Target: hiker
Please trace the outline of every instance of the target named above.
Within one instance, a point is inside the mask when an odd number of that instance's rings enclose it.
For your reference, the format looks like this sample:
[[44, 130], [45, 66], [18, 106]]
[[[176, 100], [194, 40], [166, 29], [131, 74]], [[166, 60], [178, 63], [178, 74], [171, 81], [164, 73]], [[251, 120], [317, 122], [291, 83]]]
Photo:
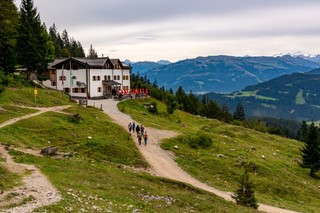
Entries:
[[131, 135], [132, 126], [131, 121], [128, 125], [128, 130]]
[[139, 132], [137, 135], [139, 145], [141, 145], [142, 138], [142, 134]]
[[132, 126], [133, 134], [135, 131], [136, 126], [134, 121], [133, 120]]
[[144, 133], [144, 128], [142, 124], [141, 125], [140, 127], [141, 131], [142, 136]]
[[144, 139], [145, 147], [147, 145], [148, 139], [148, 135], [146, 131], [144, 134]]
[[138, 125], [137, 124], [136, 129], [137, 135], [140, 131], [140, 125]]

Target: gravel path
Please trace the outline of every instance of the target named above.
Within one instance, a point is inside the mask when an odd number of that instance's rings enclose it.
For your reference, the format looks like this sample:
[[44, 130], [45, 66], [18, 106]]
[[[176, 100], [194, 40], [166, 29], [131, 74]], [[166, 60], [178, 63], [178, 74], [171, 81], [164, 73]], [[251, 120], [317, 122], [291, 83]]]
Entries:
[[[162, 139], [167, 138], [173, 137], [177, 135], [177, 133], [172, 131], [160, 130], [148, 127], [144, 130], [147, 131], [149, 136], [149, 142], [147, 146], [141, 145], [136, 144], [143, 157], [147, 160], [151, 168], [151, 173], [154, 175], [171, 179], [187, 183], [194, 186], [207, 191], [215, 194], [225, 199], [225, 200], [234, 202], [231, 196], [232, 193], [219, 190], [215, 188], [211, 187], [204, 183], [194, 178], [186, 172], [180, 168], [178, 164], [174, 161], [174, 157], [171, 152], [166, 151], [161, 148], [160, 145]], [[89, 105], [95, 106], [102, 109], [108, 116], [112, 118], [114, 122], [118, 123], [126, 129], [128, 124], [133, 121], [131, 117], [119, 111], [117, 107], [118, 102], [110, 99], [106, 100], [89, 100]], [[262, 204], [260, 202], [258, 210], [265, 212], [276, 213], [293, 213], [293, 211]], [[137, 140], [134, 134], [133, 137], [134, 141], [138, 141]], [[138, 123], [135, 121], [136, 125]]]
[[[11, 156], [8, 152], [5, 146], [0, 143], [0, 157], [6, 160], [0, 163], [10, 171], [24, 176], [22, 180], [23, 185], [12, 189], [0, 194], [0, 207], [6, 206], [12, 204], [18, 204], [25, 200], [32, 200], [23, 205], [3, 210], [0, 210], [1, 213], [27, 213], [32, 211], [37, 208], [55, 203], [61, 201], [61, 195], [44, 174], [42, 174], [38, 168], [32, 165], [23, 164], [15, 163]], [[33, 108], [39, 110], [38, 112], [30, 114], [20, 117], [12, 119], [0, 124], [0, 128], [10, 125], [18, 121], [42, 114], [49, 111], [61, 112], [60, 111], [71, 106], [60, 106], [62, 107], [40, 108]], [[23, 174], [26, 172], [30, 173], [27, 175]]]

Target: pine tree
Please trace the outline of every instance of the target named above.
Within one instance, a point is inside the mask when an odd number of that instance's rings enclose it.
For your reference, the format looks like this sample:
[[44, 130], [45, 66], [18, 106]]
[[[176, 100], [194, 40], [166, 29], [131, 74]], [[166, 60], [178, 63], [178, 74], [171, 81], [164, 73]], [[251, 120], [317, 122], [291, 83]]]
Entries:
[[98, 58], [98, 55], [96, 51], [95, 52], [95, 48], [94, 50], [91, 44], [90, 47], [89, 52], [87, 57], [92, 59], [97, 58]]
[[320, 170], [320, 148], [319, 131], [317, 127], [316, 127], [313, 122], [309, 127], [305, 143], [306, 143], [304, 147], [301, 149], [303, 162], [302, 166], [306, 168], [310, 168], [310, 175], [311, 177], [315, 177], [315, 173]]
[[301, 141], [306, 142], [308, 134], [308, 123], [307, 125], [306, 121], [302, 121], [302, 123], [300, 129], [298, 130], [297, 139]]
[[171, 94], [167, 95], [166, 99], [166, 103], [167, 109], [168, 114], [173, 114], [177, 106], [177, 101], [176, 103], [175, 96], [173, 95], [169, 95]]
[[0, 3], [1, 12], [0, 13], [0, 70], [1, 68], [6, 72], [10, 72], [14, 71], [14, 68], [16, 60], [15, 48], [16, 44], [16, 37], [18, 22], [18, 14], [17, 9], [14, 4], [12, 0], [1, 0]]
[[236, 108], [235, 113], [234, 111], [233, 117], [235, 120], [239, 120], [241, 121], [245, 120], [245, 113], [244, 108], [242, 104], [243, 103], [239, 103]]
[[249, 179], [249, 175], [247, 171], [245, 170], [244, 174], [241, 177], [239, 181], [240, 187], [236, 190], [234, 195], [232, 197], [236, 202], [238, 204], [250, 207], [257, 209], [259, 205], [258, 204], [254, 194], [254, 189], [253, 184]]
[[40, 17], [34, 5], [32, 0], [22, 0], [20, 11], [20, 18], [18, 34], [17, 43], [17, 48], [18, 62], [22, 65], [26, 66], [29, 78], [30, 71], [42, 71], [47, 69], [47, 64], [52, 58], [52, 44], [49, 39], [49, 37], [45, 28], [41, 23]]

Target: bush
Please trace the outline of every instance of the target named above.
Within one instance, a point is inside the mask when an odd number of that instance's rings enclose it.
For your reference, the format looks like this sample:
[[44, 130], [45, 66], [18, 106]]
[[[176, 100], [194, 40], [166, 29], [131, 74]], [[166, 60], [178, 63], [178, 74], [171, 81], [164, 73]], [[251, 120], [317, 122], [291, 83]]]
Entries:
[[156, 102], [152, 102], [151, 104], [150, 102], [150, 107], [148, 109], [149, 112], [152, 113], [156, 114], [158, 111], [157, 107], [157, 103]]
[[75, 113], [77, 114], [73, 114], [69, 116], [69, 121], [73, 123], [80, 123], [81, 120], [82, 122], [83, 118], [79, 115], [81, 114]]
[[189, 146], [194, 149], [199, 147], [203, 148], [207, 148], [211, 147], [213, 142], [212, 143], [212, 138], [208, 134], [203, 132], [199, 132], [197, 135], [191, 136], [189, 137], [188, 142]]

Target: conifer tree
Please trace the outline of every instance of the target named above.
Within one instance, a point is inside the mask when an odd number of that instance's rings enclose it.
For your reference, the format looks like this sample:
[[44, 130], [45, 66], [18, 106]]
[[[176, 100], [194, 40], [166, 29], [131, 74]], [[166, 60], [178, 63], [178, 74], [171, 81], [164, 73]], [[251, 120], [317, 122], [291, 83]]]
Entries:
[[93, 49], [92, 45], [90, 45], [89, 53], [88, 54], [88, 58], [95, 59], [93, 58], [98, 58], [98, 55], [94, 48]]
[[316, 127], [313, 122], [309, 127], [305, 143], [306, 143], [304, 147], [301, 149], [303, 162], [302, 166], [306, 168], [310, 168], [310, 175], [311, 177], [315, 177], [315, 173], [320, 170], [320, 148], [319, 131], [317, 127]]
[[48, 61], [52, 60], [51, 54], [53, 54], [52, 49], [52, 42], [50, 42], [49, 37], [45, 28], [41, 23], [40, 17], [34, 5], [32, 0], [22, 0], [20, 11], [20, 18], [18, 31], [17, 46], [17, 50], [18, 60], [19, 64], [26, 66], [29, 78], [30, 71], [41, 71], [47, 68]]
[[245, 120], [245, 113], [244, 108], [242, 104], [243, 103], [239, 103], [236, 108], [235, 113], [234, 111], [233, 117], [235, 120], [239, 120], [241, 121]]
[[240, 187], [236, 190], [234, 195], [232, 196], [234, 200], [235, 198], [236, 203], [242, 205], [254, 208], [255, 209], [259, 208], [258, 207], [258, 204], [254, 194], [254, 189], [253, 184], [249, 179], [249, 175], [247, 170], [246, 169], [244, 173], [241, 177], [239, 181]]
[[14, 68], [16, 60], [15, 48], [16, 44], [16, 37], [18, 22], [18, 14], [17, 9], [14, 4], [12, 0], [1, 0], [0, 3], [1, 12], [0, 13], [0, 69], [2, 68], [6, 73], [14, 71]]

